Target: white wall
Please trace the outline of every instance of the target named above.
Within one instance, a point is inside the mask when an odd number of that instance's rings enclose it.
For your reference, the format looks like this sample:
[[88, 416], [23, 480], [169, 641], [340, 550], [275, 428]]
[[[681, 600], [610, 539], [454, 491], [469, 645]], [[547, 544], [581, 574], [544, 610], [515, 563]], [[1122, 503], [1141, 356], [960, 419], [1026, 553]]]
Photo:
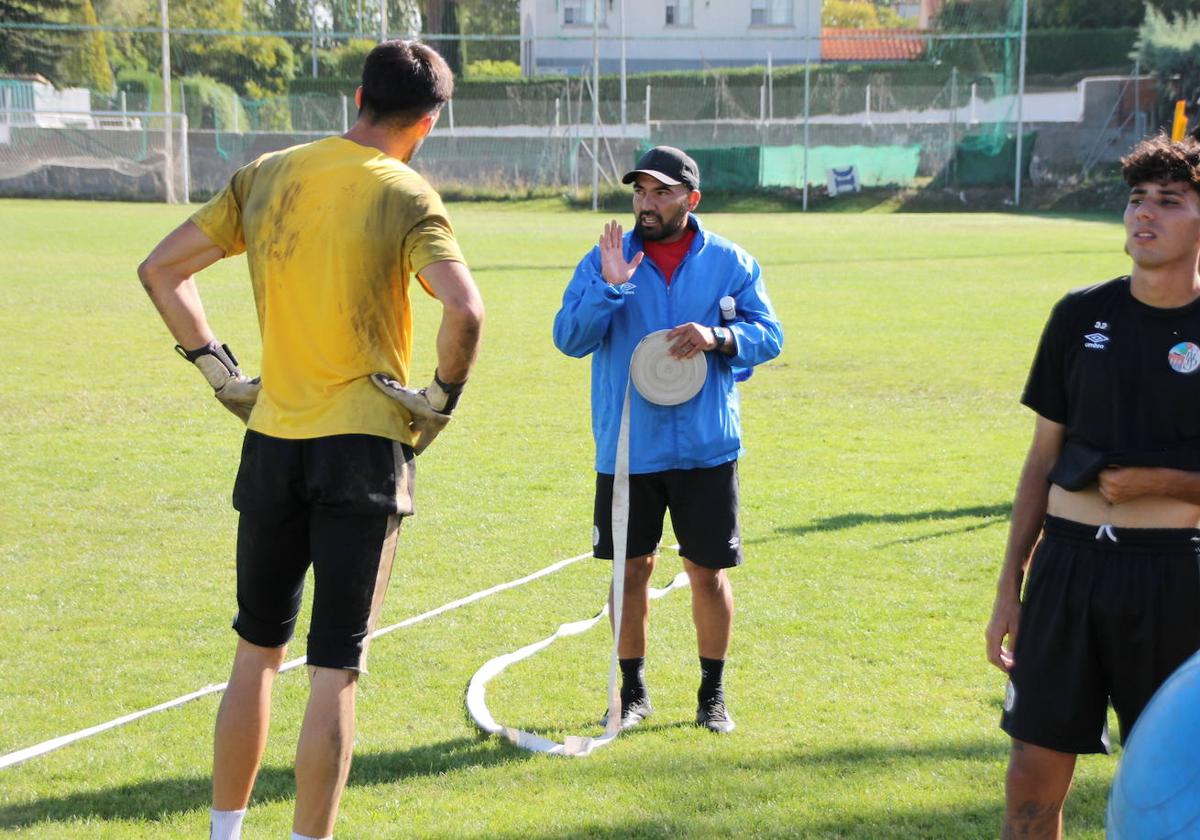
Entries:
[[[600, 27], [602, 72], [616, 72], [619, 66], [622, 5], [625, 13], [626, 57], [628, 72], [668, 69], [690, 69], [717, 66], [766, 64], [768, 53], [775, 64], [802, 63], [807, 52], [812, 61], [820, 61], [820, 0], [768, 0], [769, 4], [790, 9], [791, 22], [780, 25], [751, 25], [751, 0], [692, 0], [692, 25], [666, 25], [666, 0], [600, 0], [603, 7]], [[592, 24], [568, 26], [563, 24], [563, 0], [521, 0], [523, 70], [528, 74], [554, 72], [576, 73], [592, 66]], [[811, 33], [811, 41], [805, 44], [806, 31]]]
[[87, 113], [91, 110], [89, 90], [81, 88], [65, 88], [57, 90], [50, 85], [38, 82], [33, 82], [34, 98], [34, 111], [57, 111], [77, 113]]

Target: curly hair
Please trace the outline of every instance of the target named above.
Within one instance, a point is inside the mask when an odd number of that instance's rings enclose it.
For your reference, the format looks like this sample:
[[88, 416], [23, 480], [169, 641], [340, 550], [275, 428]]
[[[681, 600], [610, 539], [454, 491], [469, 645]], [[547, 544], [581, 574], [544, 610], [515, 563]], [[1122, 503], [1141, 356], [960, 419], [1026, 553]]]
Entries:
[[1163, 183], [1168, 182], [1185, 182], [1200, 195], [1200, 142], [1189, 136], [1179, 141], [1172, 141], [1164, 132], [1139, 142], [1126, 156], [1121, 158], [1123, 180], [1131, 188], [1149, 182]]

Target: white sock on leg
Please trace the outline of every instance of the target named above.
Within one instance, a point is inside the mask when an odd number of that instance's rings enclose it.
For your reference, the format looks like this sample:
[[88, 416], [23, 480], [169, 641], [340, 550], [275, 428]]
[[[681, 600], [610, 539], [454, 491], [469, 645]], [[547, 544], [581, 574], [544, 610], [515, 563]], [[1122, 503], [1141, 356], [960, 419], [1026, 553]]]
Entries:
[[223, 811], [212, 809], [210, 813], [210, 840], [240, 840], [242, 825], [246, 813], [246, 809], [230, 811]]
[[332, 835], [325, 838], [315, 838], [300, 834], [294, 831], [292, 831], [290, 840], [332, 840]]

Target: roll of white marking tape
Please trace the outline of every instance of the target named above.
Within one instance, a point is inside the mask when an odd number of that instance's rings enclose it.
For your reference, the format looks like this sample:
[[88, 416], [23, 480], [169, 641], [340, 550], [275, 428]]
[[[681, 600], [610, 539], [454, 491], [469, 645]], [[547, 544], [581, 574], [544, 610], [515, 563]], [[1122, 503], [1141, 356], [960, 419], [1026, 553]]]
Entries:
[[637, 390], [646, 401], [665, 406], [678, 405], [694, 397], [702, 389], [707, 373], [706, 353], [699, 353], [687, 359], [679, 359], [669, 353], [671, 342], [666, 337], [668, 330], [659, 330], [644, 337], [635, 348], [630, 365], [630, 377]]

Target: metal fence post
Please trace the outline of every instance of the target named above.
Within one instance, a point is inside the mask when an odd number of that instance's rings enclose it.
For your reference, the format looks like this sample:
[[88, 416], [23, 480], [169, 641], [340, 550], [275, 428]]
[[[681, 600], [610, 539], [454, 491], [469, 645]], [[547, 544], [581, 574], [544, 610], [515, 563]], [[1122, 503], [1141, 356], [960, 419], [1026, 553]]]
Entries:
[[183, 204], [190, 203], [190, 149], [188, 139], [188, 120], [185, 112], [180, 114], [181, 134], [181, 139], [183, 187]]
[[593, 14], [592, 63], [592, 172], [592, 210], [598, 210], [599, 206], [599, 54], [599, 26], [600, 0], [593, 0]]
[[809, 139], [810, 105], [811, 27], [810, 0], [805, 0], [805, 48], [803, 142], [804, 146], [803, 159], [803, 183], [802, 210], [806, 212], [808, 207], [809, 182]]
[[626, 35], [625, 0], [620, 0], [619, 8], [620, 20], [620, 119], [622, 138], [626, 135], [627, 117], [627, 79], [626, 56]]
[[[168, 0], [160, 0], [161, 36], [161, 72], [163, 87], [163, 113], [171, 114], [172, 110], [169, 18]], [[166, 201], [172, 204], [176, 203], [176, 196], [172, 176], [173, 168], [173, 140], [168, 119], [168, 124], [164, 134], [164, 161], [166, 176]]]
[[1025, 89], [1025, 68], [1027, 51], [1028, 0], [1022, 0], [1022, 14], [1019, 53], [1017, 115], [1017, 132], [1015, 148], [1015, 165], [1014, 206], [1019, 208], [1021, 193], [1021, 160], [1023, 152], [1023, 104]]
[[957, 67], [953, 66], [951, 75], [950, 134], [948, 173], [948, 180], [951, 184], [955, 183], [956, 174], [955, 170], [957, 139], [957, 98], [958, 94], [957, 73]]

